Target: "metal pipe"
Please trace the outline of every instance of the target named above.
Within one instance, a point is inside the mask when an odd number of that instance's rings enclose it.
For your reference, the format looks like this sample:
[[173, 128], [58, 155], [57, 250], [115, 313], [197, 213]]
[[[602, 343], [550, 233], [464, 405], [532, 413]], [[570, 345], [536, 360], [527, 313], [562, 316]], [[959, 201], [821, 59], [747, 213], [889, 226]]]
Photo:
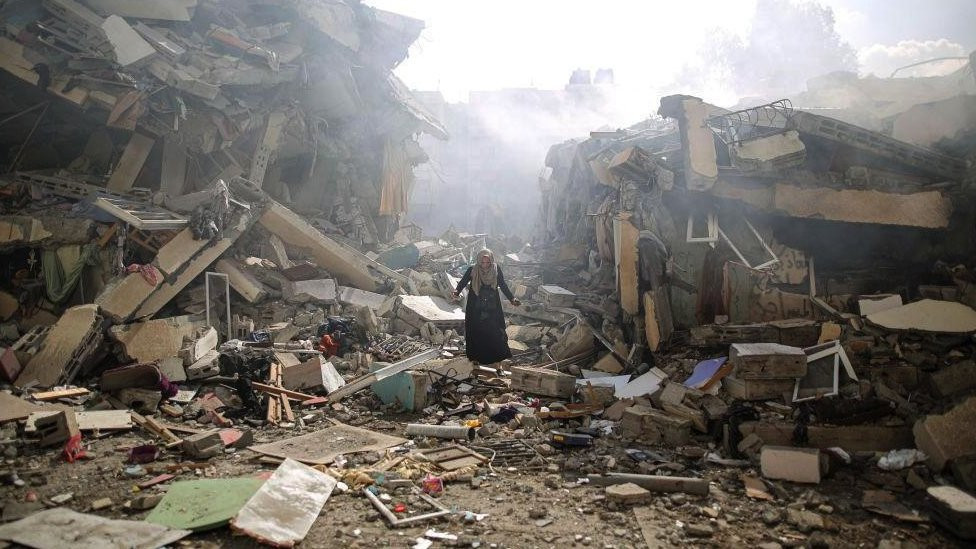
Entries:
[[419, 424], [415, 423], [406, 425], [406, 435], [428, 436], [437, 438], [454, 439], [463, 439], [474, 440], [477, 431], [473, 427], [445, 425], [437, 425]]

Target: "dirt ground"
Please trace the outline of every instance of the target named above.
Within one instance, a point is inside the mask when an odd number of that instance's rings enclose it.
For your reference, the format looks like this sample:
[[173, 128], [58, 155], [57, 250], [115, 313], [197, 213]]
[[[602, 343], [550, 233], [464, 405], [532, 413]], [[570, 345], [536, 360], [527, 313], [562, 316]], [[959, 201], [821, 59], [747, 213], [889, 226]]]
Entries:
[[[429, 529], [459, 536], [457, 541], [434, 541], [434, 546], [479, 547], [743, 547], [880, 547], [889, 548], [965, 546], [932, 523], [908, 524], [867, 512], [858, 504], [864, 489], [901, 487], [900, 501], [914, 509], [922, 508], [921, 496], [893, 475], [862, 474], [857, 463], [836, 472], [821, 485], [810, 486], [773, 482], [774, 502], [747, 498], [738, 475], [751, 470], [710, 464], [674, 455], [667, 449], [627, 444], [611, 435], [597, 439], [595, 447], [551, 452], [543, 465], [481, 468], [476, 479], [448, 483], [438, 501], [454, 512], [448, 519], [392, 530], [359, 491], [335, 491], [301, 546], [310, 547], [410, 547]], [[24, 502], [33, 491], [42, 503], [59, 494], [73, 494], [66, 507], [111, 518], [142, 520], [150, 511], [128, 512], [121, 505], [137, 494], [136, 484], [151, 477], [129, 478], [124, 473], [127, 448], [147, 442], [139, 431], [88, 439], [90, 458], [73, 464], [65, 463], [52, 452], [39, 453], [28, 445], [21, 449], [28, 454], [6, 459], [2, 471], [15, 473], [27, 486], [9, 486], [7, 474], [0, 493], [2, 502]], [[607, 499], [603, 488], [582, 482], [587, 473], [614, 471], [642, 472], [641, 466], [623, 452], [626, 447], [672, 455], [667, 474], [704, 477], [710, 481], [710, 495], [653, 494], [648, 502], [623, 507]], [[212, 459], [208, 468], [179, 472], [176, 480], [246, 476], [273, 471], [275, 465], [257, 463], [254, 451], [238, 450]], [[365, 407], [359, 412], [336, 414], [330, 411], [314, 414], [302, 433], [326, 427], [325, 415], [340, 415], [355, 425], [401, 436], [404, 416], [369, 412]], [[185, 538], [180, 547], [259, 547], [258, 543], [223, 528]], [[255, 442], [272, 441], [299, 433], [297, 429], [260, 429], [255, 429]], [[789, 509], [810, 511], [823, 518], [823, 528], [790, 519]], [[404, 501], [410, 510], [419, 502], [402, 488], [392, 494], [394, 502]], [[370, 464], [379, 454], [350, 455], [350, 466]], [[113, 507], [91, 512], [92, 501], [107, 497], [113, 500]], [[176, 463], [172, 456], [165, 455], [149, 468]], [[546, 442], [541, 432], [526, 440], [535, 446]], [[513, 437], [513, 433], [504, 429], [489, 438]], [[165, 483], [146, 490], [156, 494], [166, 489]], [[419, 445], [437, 446], [441, 441], [419, 440]], [[488, 515], [479, 521], [464, 512]]]

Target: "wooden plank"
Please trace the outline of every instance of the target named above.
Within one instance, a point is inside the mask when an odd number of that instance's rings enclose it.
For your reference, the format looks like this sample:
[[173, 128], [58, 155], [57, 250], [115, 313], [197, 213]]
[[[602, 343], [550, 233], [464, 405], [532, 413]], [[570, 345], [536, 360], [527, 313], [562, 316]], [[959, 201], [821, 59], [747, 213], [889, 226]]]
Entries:
[[31, 395], [34, 400], [41, 401], [50, 401], [62, 398], [73, 398], [83, 396], [90, 394], [90, 390], [83, 388], [72, 388], [61, 390], [51, 391], [35, 393]]
[[251, 383], [252, 388], [259, 391], [275, 395], [283, 395], [292, 400], [305, 401], [315, 398], [315, 396], [289, 390], [279, 387], [278, 387], [253, 381]]
[[153, 139], [138, 133], [133, 133], [117, 165], [113, 171], [106, 186], [110, 190], [122, 192], [129, 191], [132, 187], [142, 168], [155, 142]]

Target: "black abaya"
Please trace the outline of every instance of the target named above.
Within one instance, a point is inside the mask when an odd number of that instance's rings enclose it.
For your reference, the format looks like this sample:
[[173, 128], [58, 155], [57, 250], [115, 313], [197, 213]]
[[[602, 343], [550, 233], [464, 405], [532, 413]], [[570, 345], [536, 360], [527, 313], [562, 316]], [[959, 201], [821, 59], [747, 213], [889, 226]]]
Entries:
[[[490, 364], [512, 357], [511, 351], [508, 346], [504, 318], [498, 289], [511, 301], [514, 297], [505, 281], [500, 266], [497, 270], [497, 290], [493, 290], [490, 286], [484, 285], [476, 295], [472, 290], [468, 295], [465, 311], [465, 334], [467, 357], [480, 364]], [[458, 284], [456, 290], [458, 294], [471, 282], [472, 268], [469, 267]]]

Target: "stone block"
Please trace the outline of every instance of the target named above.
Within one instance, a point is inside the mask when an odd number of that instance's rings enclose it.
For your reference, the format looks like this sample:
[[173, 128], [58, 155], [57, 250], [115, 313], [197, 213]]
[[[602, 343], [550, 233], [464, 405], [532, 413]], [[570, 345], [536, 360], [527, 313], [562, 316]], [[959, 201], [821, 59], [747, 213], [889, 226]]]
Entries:
[[44, 447], [58, 445], [64, 445], [73, 435], [81, 435], [74, 412], [70, 410], [64, 410], [55, 414], [38, 418], [35, 423], [37, 432], [40, 436], [40, 445]]
[[785, 480], [793, 482], [819, 484], [822, 477], [827, 471], [828, 460], [826, 455], [822, 455], [820, 450], [811, 448], [799, 448], [779, 446], [763, 446], [760, 455], [760, 460], [762, 475], [770, 479]]
[[632, 504], [644, 502], [650, 500], [650, 491], [647, 490], [633, 483], [625, 483], [605, 487], [605, 493], [608, 500], [623, 504]]
[[48, 333], [41, 349], [25, 366], [16, 380], [16, 384], [21, 387], [35, 380], [41, 387], [50, 387], [63, 380], [64, 376], [80, 368], [92, 355], [102, 340], [101, 324], [102, 318], [96, 305], [82, 305], [68, 308]]
[[742, 400], [767, 400], [772, 399], [781, 400], [785, 394], [792, 395], [795, 383], [795, 379], [740, 379], [731, 374], [722, 379], [722, 384], [726, 391], [734, 398]]
[[976, 392], [976, 363], [972, 360], [965, 360], [942, 368], [930, 375], [930, 383], [937, 396], [948, 397]]
[[217, 332], [213, 327], [199, 329], [195, 334], [184, 338], [182, 347], [179, 352], [179, 356], [183, 361], [184, 366], [191, 366], [216, 348], [219, 340]]
[[379, 310], [388, 296], [355, 288], [344, 286], [338, 286], [338, 300], [343, 306], [366, 307], [374, 311]]
[[689, 443], [692, 423], [690, 420], [674, 417], [644, 405], [636, 405], [624, 410], [620, 424], [621, 432], [624, 437], [633, 439], [638, 438], [647, 440], [651, 444], [665, 444], [673, 446], [680, 446]]
[[916, 446], [920, 450], [929, 456], [928, 465], [936, 472], [942, 471], [949, 461], [955, 458], [971, 454], [976, 446], [976, 430], [972, 429], [976, 422], [976, 397], [970, 397], [944, 414], [940, 415], [930, 415], [916, 422], [913, 428]]
[[935, 520], [942, 526], [960, 538], [967, 540], [976, 540], [976, 498], [969, 494], [953, 486], [935, 486], [927, 488], [927, 492]]
[[141, 363], [151, 362], [156, 360], [178, 356], [184, 343], [184, 338], [191, 336], [200, 328], [204, 326], [204, 321], [192, 316], [179, 316], [113, 326], [109, 329], [109, 336], [120, 344], [122, 353], [126, 359]]
[[511, 389], [513, 390], [554, 397], [568, 399], [572, 397], [576, 389], [576, 377], [556, 371], [529, 367], [511, 367]]
[[212, 430], [206, 432], [193, 435], [183, 439], [181, 447], [182, 451], [189, 456], [195, 459], [207, 459], [215, 456], [221, 453], [224, 447], [224, 441], [218, 430]]
[[330, 362], [324, 361], [320, 356], [316, 356], [311, 359], [300, 364], [286, 367], [282, 369], [282, 386], [287, 389], [300, 392], [317, 392], [321, 391], [332, 392], [346, 383]]
[[553, 285], [542, 285], [538, 287], [537, 298], [548, 308], [552, 308], [556, 307], [563, 308], [572, 308], [575, 304], [576, 294], [559, 286]]
[[801, 348], [772, 343], [736, 343], [731, 346], [729, 357], [729, 362], [732, 366], [734, 375], [740, 379], [792, 379], [804, 377], [807, 372], [807, 366], [806, 355]]

